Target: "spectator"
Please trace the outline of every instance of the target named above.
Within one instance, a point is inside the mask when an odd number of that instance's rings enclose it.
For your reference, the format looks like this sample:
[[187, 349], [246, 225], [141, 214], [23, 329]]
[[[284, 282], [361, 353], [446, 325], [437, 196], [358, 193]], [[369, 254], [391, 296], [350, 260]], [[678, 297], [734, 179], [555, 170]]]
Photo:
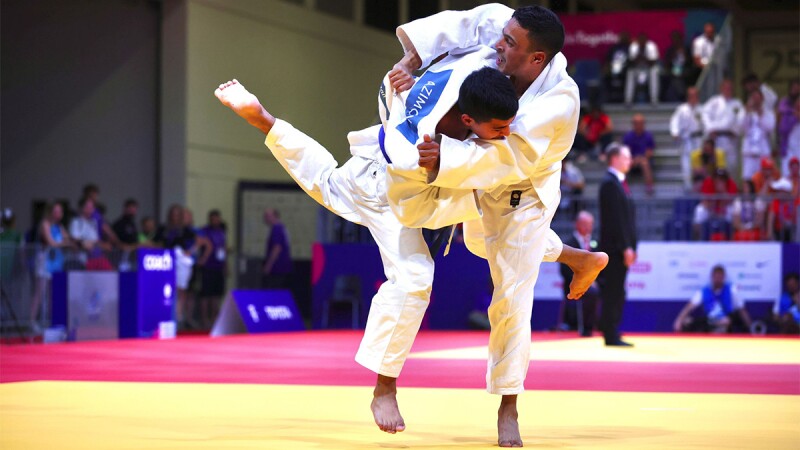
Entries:
[[138, 243], [138, 233], [136, 221], [136, 216], [138, 209], [138, 202], [133, 199], [127, 199], [124, 204], [123, 214], [113, 223], [112, 228], [124, 250], [130, 250], [135, 248]]
[[792, 242], [795, 229], [797, 225], [797, 209], [800, 204], [800, 197], [794, 197], [791, 195], [792, 185], [788, 179], [783, 178], [770, 183], [770, 191], [774, 196], [769, 206], [767, 218], [767, 229], [772, 236], [774, 240], [784, 242]]
[[705, 180], [701, 189], [701, 193], [704, 197], [696, 207], [694, 213], [693, 221], [695, 236], [699, 239], [702, 235], [701, 230], [704, 225], [712, 219], [730, 224], [730, 213], [729, 208], [731, 204], [731, 200], [726, 196], [736, 194], [738, 190], [735, 184], [726, 171], [722, 169], [718, 169], [713, 175]]
[[201, 290], [202, 276], [202, 268], [206, 265], [208, 260], [211, 256], [211, 243], [200, 228], [196, 227], [194, 224], [192, 211], [188, 208], [183, 208], [182, 215], [184, 228], [190, 232], [193, 238], [186, 242], [191, 260], [190, 275], [185, 304], [185, 313], [186, 323], [190, 328], [197, 329], [203, 329], [204, 325], [198, 313], [198, 306], [195, 302], [199, 295]]
[[92, 217], [95, 222], [96, 220], [99, 239], [107, 243], [114, 245], [118, 243], [117, 237], [110, 225], [105, 221], [104, 214], [106, 210], [105, 205], [101, 203], [99, 199], [100, 193], [99, 187], [95, 184], [90, 183], [84, 186], [83, 189], [81, 198], [89, 198], [92, 200], [95, 207]]
[[625, 86], [625, 103], [630, 106], [634, 99], [635, 93], [640, 87], [649, 86], [650, 102], [654, 105], [658, 104], [659, 86], [659, 68], [658, 63], [660, 58], [658, 48], [654, 42], [648, 39], [646, 33], [640, 33], [635, 42], [631, 43], [629, 50], [629, 64]]
[[704, 32], [693, 40], [692, 49], [692, 53], [695, 70], [690, 84], [694, 84], [702, 71], [711, 61], [715, 47], [715, 28], [713, 24], [709, 22], [704, 25]]
[[63, 216], [63, 206], [57, 202], [46, 206], [45, 215], [36, 228], [36, 235], [33, 242], [41, 245], [41, 249], [36, 254], [36, 282], [31, 304], [30, 317], [31, 328], [34, 334], [40, 334], [42, 330], [37, 319], [44, 296], [49, 296], [49, 288], [53, 273], [64, 271], [65, 258], [62, 249], [75, 247], [74, 243], [61, 223]]
[[139, 245], [144, 246], [155, 246], [154, 240], [156, 235], [157, 229], [157, 225], [154, 218], [146, 216], [141, 219], [140, 224], [141, 226], [140, 231], [138, 234], [138, 241]]
[[628, 32], [623, 31], [619, 33], [617, 43], [610, 48], [606, 56], [605, 66], [606, 84], [609, 97], [607, 101], [620, 104], [623, 100], [623, 95], [628, 67], [628, 58], [630, 43], [630, 36]]
[[201, 231], [210, 244], [210, 254], [201, 269], [202, 277], [201, 290], [199, 296], [201, 325], [205, 328], [210, 328], [213, 320], [217, 315], [222, 297], [225, 293], [225, 282], [228, 270], [227, 264], [226, 229], [218, 210], [211, 210], [208, 215], [208, 223]]
[[664, 96], [664, 100], [668, 102], [673, 102], [684, 101], [686, 97], [687, 84], [689, 73], [691, 66], [691, 59], [689, 52], [684, 43], [684, 35], [679, 31], [676, 30], [671, 33], [671, 44], [665, 53], [663, 64], [666, 74], [666, 79]]
[[796, 334], [800, 333], [800, 276], [796, 273], [792, 273], [784, 276], [784, 291], [775, 303], [772, 311], [774, 321], [778, 324], [779, 332], [783, 334]]
[[681, 104], [672, 115], [670, 121], [670, 132], [673, 138], [680, 142], [681, 156], [681, 164], [684, 186], [687, 190], [691, 189], [692, 171], [691, 154], [693, 150], [700, 148], [700, 141], [703, 134], [702, 129], [702, 108], [699, 102], [699, 95], [696, 87], [689, 87], [686, 91], [686, 103]]
[[[564, 303], [562, 304], [563, 316], [562, 322], [568, 325], [570, 329], [576, 329], [582, 337], [591, 337], [594, 328], [597, 304], [599, 297], [599, 288], [595, 282], [580, 300], [581, 304], [577, 306], [575, 301], [567, 300], [567, 295], [574, 275], [572, 270], [565, 264], [560, 264], [560, 270], [563, 280]], [[564, 243], [570, 246], [588, 251], [597, 251], [597, 244], [592, 239], [592, 234], [594, 227], [594, 217], [588, 211], [580, 211], [577, 215], [575, 222], [575, 229], [573, 233]], [[582, 321], [578, 319], [578, 307], [581, 307]]]
[[565, 160], [562, 163], [561, 180], [561, 188], [562, 196], [559, 208], [562, 212], [566, 212], [571, 219], [575, 215], [582, 207], [581, 195], [585, 186], [585, 180], [583, 175], [579, 168], [574, 165], [571, 161]]
[[[777, 130], [779, 154], [785, 162], [787, 159], [787, 147], [790, 134], [800, 120], [800, 89], [800, 80], [792, 80], [789, 85], [788, 95], [780, 100], [777, 111], [777, 119], [778, 125]], [[800, 141], [800, 130], [796, 140]], [[797, 156], [800, 157], [800, 148], [797, 148], [798, 152]], [[800, 142], [797, 141], [796, 147], [800, 147]]]
[[[689, 331], [697, 331], [719, 333], [724, 333], [734, 331], [749, 331], [751, 323], [750, 317], [744, 307], [744, 303], [739, 295], [735, 286], [726, 281], [725, 268], [721, 265], [717, 265], [712, 268], [711, 277], [711, 282], [700, 290], [696, 292], [687, 305], [683, 308], [674, 322], [673, 326], [674, 332]], [[689, 315], [700, 306], [700, 314], [693, 317]]]
[[16, 216], [10, 208], [5, 208], [0, 211], [0, 281], [5, 287], [11, 282], [12, 272], [15, 266], [15, 262], [23, 240], [23, 236], [16, 228]]
[[96, 212], [95, 204], [91, 197], [84, 197], [79, 202], [79, 214], [70, 221], [69, 230], [70, 236], [75, 240], [79, 248], [83, 250], [78, 256], [80, 263], [84, 265], [87, 270], [111, 270], [112, 268], [107, 259], [103, 255], [101, 252], [111, 250], [110, 244], [101, 241], [96, 219], [95, 210]]
[[156, 233], [154, 240], [156, 244], [168, 249], [174, 249], [175, 259], [177, 296], [176, 309], [176, 318], [179, 328], [196, 328], [196, 324], [190, 323], [191, 317], [191, 312], [188, 308], [190, 302], [188, 298], [190, 294], [189, 289], [194, 261], [192, 257], [192, 252], [196, 237], [194, 231], [189, 227], [184, 226], [184, 215], [182, 206], [173, 204], [168, 211], [166, 224], [161, 226]]
[[755, 195], [755, 189], [751, 180], [746, 180], [742, 182], [742, 195], [737, 198], [732, 202], [730, 214], [734, 232], [734, 240], [739, 241], [757, 241], [762, 239], [766, 221], [766, 204], [763, 199]]
[[284, 226], [280, 219], [280, 214], [278, 210], [269, 208], [264, 211], [264, 223], [271, 228], [267, 239], [263, 269], [262, 286], [266, 289], [284, 289], [288, 287], [289, 276], [293, 271], [293, 266], [292, 262], [288, 236]]
[[757, 75], [754, 73], [750, 73], [742, 79], [742, 86], [745, 98], [749, 98], [752, 93], [757, 91], [761, 92], [763, 101], [763, 108], [773, 113], [775, 113], [778, 100], [778, 97], [774, 90], [765, 83], [761, 82]]
[[765, 107], [761, 91], [755, 90], [750, 93], [747, 103], [746, 110], [742, 125], [742, 179], [749, 180], [758, 171], [761, 158], [770, 156], [772, 152], [771, 144], [773, 131], [775, 127], [775, 117], [773, 111]]
[[[800, 121], [798, 121], [790, 131], [786, 140], [786, 144], [783, 157], [784, 164], [784, 169], [788, 169], [788, 162], [793, 158], [800, 158]], [[794, 113], [796, 117], [800, 117], [800, 98], [797, 98], [794, 102]]]
[[632, 157], [632, 168], [638, 168], [642, 170], [645, 180], [646, 187], [648, 195], [652, 195], [654, 191], [654, 182], [651, 162], [655, 146], [653, 135], [645, 129], [645, 117], [641, 114], [634, 114], [632, 121], [633, 129], [624, 135], [623, 139], [623, 143], [630, 149]]
[[792, 186], [791, 195], [794, 197], [800, 197], [800, 160], [796, 157], [792, 157], [788, 163], [788, 172], [786, 177], [790, 182]]
[[601, 151], [613, 140], [613, 124], [610, 118], [602, 109], [601, 105], [593, 104], [589, 113], [583, 116], [579, 124], [578, 133], [576, 137], [575, 146], [582, 153], [578, 158], [578, 162], [583, 162], [586, 158], [585, 153], [597, 154], [596, 148], [599, 143]]
[[732, 174], [738, 171], [738, 139], [745, 112], [742, 103], [737, 99], [733, 97], [733, 83], [728, 79], [724, 79], [720, 87], [720, 94], [711, 97], [703, 106], [703, 127], [708, 136], [714, 139], [717, 146], [725, 151], [727, 163], [727, 170]]
[[691, 170], [693, 177], [702, 177], [704, 180], [714, 174], [719, 169], [726, 169], [726, 161], [724, 151], [714, 146], [714, 140], [710, 138], [703, 139], [703, 146], [692, 151], [690, 159], [691, 163]]
[[754, 185], [755, 191], [757, 194], [762, 195], [769, 193], [769, 185], [780, 178], [780, 175], [776, 168], [774, 161], [768, 157], [761, 158], [760, 170], [753, 175], [751, 179]]

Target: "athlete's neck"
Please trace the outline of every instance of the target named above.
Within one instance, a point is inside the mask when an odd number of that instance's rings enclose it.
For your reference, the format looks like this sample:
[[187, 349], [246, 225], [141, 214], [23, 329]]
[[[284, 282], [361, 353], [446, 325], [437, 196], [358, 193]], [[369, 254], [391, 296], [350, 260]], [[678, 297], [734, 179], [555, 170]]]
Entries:
[[451, 138], [459, 140], [466, 139], [470, 132], [469, 128], [461, 121], [461, 112], [457, 105], [454, 105], [442, 118], [437, 125], [435, 130], [437, 134], [443, 134]]

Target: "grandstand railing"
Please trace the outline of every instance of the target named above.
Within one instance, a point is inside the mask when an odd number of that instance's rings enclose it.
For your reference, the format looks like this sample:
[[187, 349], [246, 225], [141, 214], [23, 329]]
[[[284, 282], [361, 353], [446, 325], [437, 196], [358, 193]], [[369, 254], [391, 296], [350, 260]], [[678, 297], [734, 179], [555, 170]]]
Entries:
[[[713, 240], [734, 240], [735, 231], [731, 220], [724, 214], [720, 216], [711, 215], [711, 225], [726, 227], [726, 239], [722, 239], [714, 230], [704, 230], [702, 224], [694, 225], [693, 220], [696, 207], [702, 201], [732, 204], [735, 199], [756, 199], [739, 195], [705, 195], [693, 194], [674, 199], [653, 197], [635, 197], [637, 235], [640, 241], [661, 241], [665, 240], [702, 241], [711, 240], [710, 234], [714, 235]], [[346, 221], [320, 207], [318, 226], [318, 241], [324, 243], [375, 244], [367, 228]], [[596, 216], [595, 235], [599, 233], [598, 197], [569, 196], [564, 194], [560, 207], [551, 224], [551, 228], [561, 236], [568, 236], [573, 232], [575, 213], [579, 210], [585, 210]], [[757, 197], [766, 207], [764, 219], [772, 202], [777, 199], [797, 203], [790, 195], [761, 195]], [[800, 234], [797, 223], [800, 223], [800, 213], [794, 205], [794, 219], [788, 239], [796, 242]], [[681, 234], [670, 233], [670, 227], [680, 226]], [[759, 240], [775, 240], [771, 234], [763, 234]]]

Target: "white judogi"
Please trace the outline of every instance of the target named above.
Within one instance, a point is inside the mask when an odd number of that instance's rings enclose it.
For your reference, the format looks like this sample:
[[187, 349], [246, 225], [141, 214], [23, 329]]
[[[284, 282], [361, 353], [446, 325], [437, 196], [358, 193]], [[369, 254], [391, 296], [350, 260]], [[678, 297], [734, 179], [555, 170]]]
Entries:
[[[552, 218], [559, 204], [561, 162], [571, 147], [577, 130], [580, 103], [577, 86], [566, 72], [566, 58], [559, 52], [519, 100], [520, 109], [511, 127], [511, 135], [505, 140], [486, 141], [475, 139], [464, 142], [442, 137], [440, 152], [440, 168], [432, 182], [433, 186], [485, 190], [479, 198], [483, 215], [481, 223], [485, 232], [484, 244], [495, 288], [489, 314], [491, 325], [487, 379], [487, 390], [492, 393], [508, 395], [522, 393], [529, 362], [530, 344], [530, 325], [534, 287], [545, 252], [544, 245]], [[500, 38], [504, 27], [514, 11], [500, 4], [481, 6], [469, 11], [447, 11], [400, 26], [397, 34], [406, 49], [414, 46], [424, 65], [441, 53], [464, 51], [477, 44], [492, 45]], [[465, 233], [469, 235], [477, 222], [465, 223]]]
[[754, 112], [747, 112], [744, 117], [742, 125], [742, 175], [743, 179], [750, 179], [759, 170], [761, 158], [766, 156], [770, 156], [772, 151], [771, 144], [773, 132], [776, 125], [775, 114], [764, 106], [762, 114]]
[[691, 152], [701, 146], [701, 139], [703, 134], [702, 113], [702, 106], [698, 104], [693, 106], [688, 103], [682, 103], [672, 115], [670, 121], [670, 132], [673, 138], [680, 142], [681, 156], [681, 165], [684, 184], [686, 189], [691, 189], [692, 185], [691, 174]]
[[797, 123], [792, 129], [787, 139], [786, 154], [782, 162], [782, 172], [785, 176], [789, 174], [789, 161], [794, 157], [800, 158], [800, 123]]
[[703, 126], [706, 134], [717, 133], [715, 145], [725, 151], [728, 170], [735, 177], [738, 166], [738, 139], [742, 121], [744, 117], [744, 108], [741, 102], [735, 98], [726, 99], [723, 95], [714, 95], [703, 106]]
[[763, 104], [764, 109], [774, 112], [776, 111], [777, 104], [779, 99], [777, 94], [770, 86], [765, 83], [761, 83], [759, 88], [762, 94], [764, 99]]
[[[373, 299], [364, 335], [355, 359], [358, 363], [381, 375], [398, 377], [418, 330], [429, 301], [434, 265], [420, 230], [403, 226], [391, 209], [387, 192], [387, 163], [381, 151], [379, 136], [382, 124], [347, 134], [352, 156], [341, 168], [324, 147], [286, 122], [278, 119], [264, 142], [279, 162], [299, 185], [316, 201], [342, 218], [368, 227], [379, 248], [387, 279]], [[424, 170], [419, 167], [417, 145], [402, 137], [405, 144], [397, 141], [397, 149], [384, 145], [387, 155], [403, 165], [404, 170], [398, 170], [393, 177], [402, 187], [395, 192], [406, 196], [393, 201], [406, 214], [407, 222], [437, 227], [480, 217], [474, 193], [470, 190], [442, 189], [427, 185]], [[428, 101], [435, 96], [438, 102], [429, 102], [418, 131], [432, 135], [436, 124], [455, 102], [461, 82], [468, 74], [484, 65], [479, 53], [469, 58], [447, 58], [430, 69], [432, 75], [448, 70], [452, 77], [447, 82], [429, 86], [424, 90]], [[562, 244], [554, 232], [549, 231], [546, 241], [548, 260], [553, 262], [559, 256]], [[390, 93], [389, 99], [394, 99], [400, 109], [397, 120], [402, 120], [405, 99]], [[386, 114], [385, 99], [379, 101], [382, 118]], [[401, 180], [402, 173], [414, 175], [418, 180]], [[431, 79], [424, 76], [420, 80], [426, 83]], [[410, 89], [411, 95], [423, 89]], [[387, 133], [386, 144], [393, 142]], [[454, 89], [456, 97], [449, 95]]]

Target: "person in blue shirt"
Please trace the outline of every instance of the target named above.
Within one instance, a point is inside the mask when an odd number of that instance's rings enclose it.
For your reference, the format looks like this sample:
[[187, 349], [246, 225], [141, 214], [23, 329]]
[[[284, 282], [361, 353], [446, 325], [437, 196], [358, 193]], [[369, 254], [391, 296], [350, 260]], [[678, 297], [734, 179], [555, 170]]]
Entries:
[[[710, 284], [697, 291], [689, 302], [682, 310], [674, 322], [673, 327], [675, 332], [688, 331], [701, 331], [719, 333], [725, 333], [734, 328], [750, 330], [751, 320], [744, 306], [744, 302], [738, 294], [736, 287], [726, 280], [725, 268], [721, 265], [717, 265], [712, 268]], [[699, 306], [700, 310], [698, 314], [690, 314]]]
[[[732, 330], [750, 330], [750, 316], [744, 306], [744, 302], [737, 291], [735, 286], [725, 280], [725, 267], [719, 264], [711, 268], [711, 283], [705, 286], [694, 294], [675, 320], [673, 328], [676, 332], [687, 331], [701, 331], [717, 333], [726, 333]], [[690, 315], [697, 307], [701, 307], [699, 314]]]
[[779, 328], [779, 332], [783, 334], [796, 334], [800, 333], [800, 275], [797, 273], [790, 273], [784, 277], [784, 293], [777, 300], [773, 308], [773, 317]]

